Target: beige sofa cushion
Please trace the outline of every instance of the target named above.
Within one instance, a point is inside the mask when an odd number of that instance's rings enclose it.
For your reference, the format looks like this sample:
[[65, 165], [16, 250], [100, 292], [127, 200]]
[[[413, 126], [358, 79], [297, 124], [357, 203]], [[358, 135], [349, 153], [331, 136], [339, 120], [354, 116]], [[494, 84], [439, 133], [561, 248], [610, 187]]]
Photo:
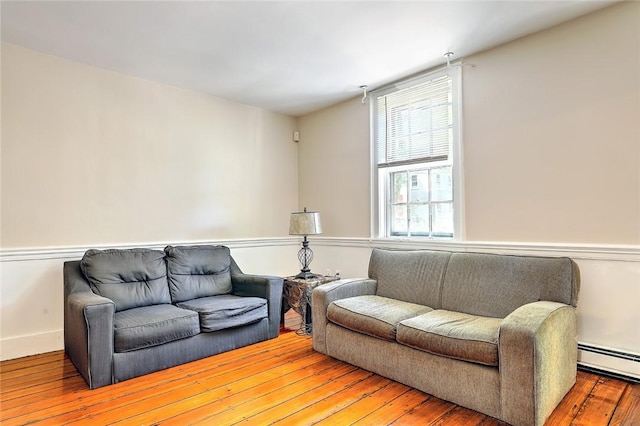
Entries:
[[337, 300], [330, 304], [327, 311], [327, 318], [332, 322], [352, 330], [390, 341], [395, 341], [397, 325], [400, 321], [429, 312], [432, 308], [425, 306], [374, 295], [365, 295]]
[[463, 313], [441, 310], [435, 310], [419, 316], [404, 320], [399, 324], [397, 332], [397, 342], [432, 353], [453, 358], [491, 366], [498, 366], [498, 335], [501, 319], [477, 316]]
[[453, 253], [449, 260], [442, 285], [441, 304], [435, 308], [487, 317], [503, 318], [521, 306], [541, 300], [555, 301], [576, 306], [579, 287], [579, 272], [574, 262], [568, 258], [560, 258], [469, 253]]
[[418, 250], [414, 251], [398, 250], [390, 250], [374, 248], [371, 254], [369, 269], [369, 277], [377, 281], [376, 294], [380, 296], [431, 307], [435, 309], [441, 309], [441, 287], [447, 264], [451, 256], [450, 252]]

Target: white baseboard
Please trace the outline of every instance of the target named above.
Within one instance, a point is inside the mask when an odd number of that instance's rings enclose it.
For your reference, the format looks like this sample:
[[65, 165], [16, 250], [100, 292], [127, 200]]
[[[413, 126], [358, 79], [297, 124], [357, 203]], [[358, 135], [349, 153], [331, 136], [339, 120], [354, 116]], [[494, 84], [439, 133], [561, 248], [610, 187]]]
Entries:
[[609, 372], [616, 376], [625, 377], [635, 381], [640, 381], [640, 354], [590, 344], [580, 343], [578, 354], [578, 364], [593, 369], [600, 371]]
[[2, 361], [64, 349], [63, 329], [28, 335], [0, 339], [0, 361]]

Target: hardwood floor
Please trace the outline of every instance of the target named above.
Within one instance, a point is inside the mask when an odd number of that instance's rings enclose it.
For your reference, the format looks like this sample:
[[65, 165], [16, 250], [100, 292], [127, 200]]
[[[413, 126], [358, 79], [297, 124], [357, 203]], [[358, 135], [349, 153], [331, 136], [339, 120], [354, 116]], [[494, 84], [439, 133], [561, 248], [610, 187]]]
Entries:
[[[289, 332], [275, 339], [91, 391], [62, 351], [0, 362], [0, 422], [3, 426], [35, 424], [42, 425], [102, 425], [111, 424], [134, 425], [183, 425], [192, 424], [215, 425], [245, 424], [252, 425], [276, 424], [291, 425], [315, 424], [324, 425], [505, 425], [495, 419], [458, 406], [313, 351], [310, 338]], [[548, 420], [547, 425], [640, 425], [640, 386], [579, 371], [577, 383]]]

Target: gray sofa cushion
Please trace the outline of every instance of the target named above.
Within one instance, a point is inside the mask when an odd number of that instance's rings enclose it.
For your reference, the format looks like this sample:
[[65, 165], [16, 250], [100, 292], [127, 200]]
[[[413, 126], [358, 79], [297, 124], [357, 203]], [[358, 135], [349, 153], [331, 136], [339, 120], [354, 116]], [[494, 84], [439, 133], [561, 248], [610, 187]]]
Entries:
[[371, 255], [369, 267], [369, 278], [377, 280], [377, 289], [376, 294], [380, 296], [428, 306], [436, 309], [440, 308], [440, 291], [445, 271], [451, 252], [428, 251], [423, 250], [417, 251], [374, 249]]
[[141, 307], [117, 312], [114, 319], [114, 346], [115, 352], [126, 352], [159, 345], [195, 335], [200, 332], [197, 313], [168, 304]]
[[498, 337], [501, 319], [476, 316], [462, 313], [443, 310], [435, 310], [428, 313], [402, 321], [398, 326], [397, 337], [398, 342], [415, 348], [439, 355], [491, 366], [498, 366]]
[[216, 296], [201, 298], [178, 303], [177, 306], [197, 312], [200, 319], [200, 327], [203, 332], [210, 332], [244, 325], [256, 322], [268, 316], [267, 300], [259, 297], [246, 297], [231, 295]]
[[137, 248], [139, 249], [120, 250], [116, 249], [104, 250], [88, 250], [82, 258], [80, 266], [92, 289], [96, 293], [113, 301], [116, 306], [116, 312], [137, 307], [167, 303], [171, 302], [167, 280], [167, 274], [163, 251]]
[[541, 300], [546, 300], [575, 305], [577, 298], [579, 280], [577, 276], [577, 270], [570, 258], [558, 258], [498, 255], [473, 253], [454, 253], [450, 258], [443, 284], [441, 309], [463, 312], [474, 315], [503, 318], [520, 306]]
[[205, 297], [231, 293], [232, 288], [230, 270], [231, 260], [229, 248], [224, 246], [182, 246], [178, 247], [169, 246], [165, 247], [170, 293], [174, 303]]
[[430, 307], [374, 295], [365, 295], [336, 300], [329, 305], [327, 312], [327, 318], [332, 322], [349, 329], [393, 342], [396, 338], [396, 331], [397, 325], [400, 321], [431, 311]]

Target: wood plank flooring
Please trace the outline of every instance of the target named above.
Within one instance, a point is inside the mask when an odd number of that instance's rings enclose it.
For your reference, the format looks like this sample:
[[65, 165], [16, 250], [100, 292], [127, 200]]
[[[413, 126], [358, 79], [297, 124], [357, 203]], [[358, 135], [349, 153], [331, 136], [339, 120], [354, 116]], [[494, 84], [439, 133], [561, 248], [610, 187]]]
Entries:
[[[236, 424], [259, 425], [308, 425], [505, 425], [495, 419], [450, 403], [313, 351], [310, 338], [289, 331], [275, 339], [91, 391], [62, 351], [0, 362], [0, 425], [36, 425], [231, 425]], [[584, 372], [578, 372], [578, 382], [548, 420], [547, 425], [640, 425], [640, 386]]]

